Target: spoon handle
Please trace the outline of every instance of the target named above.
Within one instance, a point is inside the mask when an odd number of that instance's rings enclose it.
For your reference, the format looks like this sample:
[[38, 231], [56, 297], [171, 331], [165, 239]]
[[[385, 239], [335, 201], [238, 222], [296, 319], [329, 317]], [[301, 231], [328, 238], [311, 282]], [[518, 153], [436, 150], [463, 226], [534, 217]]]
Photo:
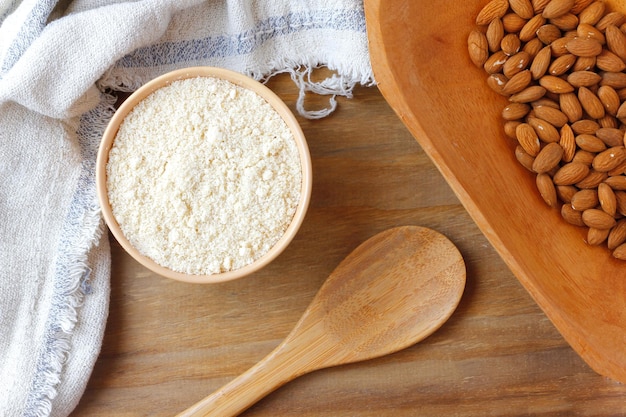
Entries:
[[259, 362], [232, 381], [179, 414], [178, 417], [215, 416], [221, 417], [236, 416], [273, 391], [288, 382], [312, 370], [310, 365], [318, 362], [320, 356], [315, 352], [316, 343], [307, 346], [301, 343], [295, 343], [293, 339], [289, 344], [285, 341]]

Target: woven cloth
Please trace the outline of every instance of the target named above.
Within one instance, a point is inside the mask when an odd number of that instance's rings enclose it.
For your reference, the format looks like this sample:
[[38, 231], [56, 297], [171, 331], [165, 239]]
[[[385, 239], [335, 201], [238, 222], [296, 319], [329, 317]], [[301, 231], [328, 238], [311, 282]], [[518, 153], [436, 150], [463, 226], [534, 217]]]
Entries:
[[[133, 90], [153, 77], [177, 68], [204, 65], [229, 68], [262, 80], [288, 71], [301, 92], [296, 108], [305, 118], [326, 117], [336, 106], [334, 95], [350, 96], [355, 84], [373, 84], [367, 48], [363, 6], [359, 0], [268, 0], [264, 1], [170, 0], [103, 1], [0, 0], [0, 416], [65, 416], [78, 404], [100, 350], [108, 313], [110, 281], [110, 253], [108, 239], [95, 194], [94, 163], [101, 135], [114, 110], [111, 90]], [[308, 112], [303, 103], [307, 91], [329, 95], [328, 108]], [[317, 83], [310, 80], [311, 70], [321, 65], [330, 68], [335, 74]]]

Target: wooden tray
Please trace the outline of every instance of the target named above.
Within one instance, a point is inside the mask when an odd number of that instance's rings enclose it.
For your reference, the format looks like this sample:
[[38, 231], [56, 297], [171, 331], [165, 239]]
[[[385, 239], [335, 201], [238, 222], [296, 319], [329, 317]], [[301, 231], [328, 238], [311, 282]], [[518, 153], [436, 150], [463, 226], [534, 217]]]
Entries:
[[[472, 65], [467, 53], [467, 36], [474, 25], [475, 16], [487, 1], [483, 0], [456, 1], [452, 0], [365, 0], [365, 11], [374, 73], [383, 95], [439, 169], [474, 220], [518, 279], [573, 348], [596, 372], [622, 382], [626, 382], [626, 262], [614, 260], [606, 247], [590, 247], [585, 242], [586, 232], [562, 221], [559, 210], [547, 208], [536, 190], [534, 176], [519, 165], [514, 156], [514, 144], [505, 138], [500, 113], [507, 100], [498, 96], [486, 86], [484, 72]], [[606, 2], [617, 5], [617, 1]]]

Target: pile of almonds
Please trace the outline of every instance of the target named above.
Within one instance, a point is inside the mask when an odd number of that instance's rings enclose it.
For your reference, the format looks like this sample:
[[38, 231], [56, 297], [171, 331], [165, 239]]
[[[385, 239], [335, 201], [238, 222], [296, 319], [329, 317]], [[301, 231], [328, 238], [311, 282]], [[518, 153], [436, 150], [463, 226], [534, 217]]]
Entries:
[[490, 0], [476, 17], [477, 27], [468, 36], [468, 51], [473, 63], [487, 72], [487, 84], [496, 92], [508, 98], [509, 103], [502, 111], [505, 134], [517, 141], [516, 158], [526, 168], [535, 174], [538, 191], [550, 207], [560, 207], [562, 217], [571, 224], [587, 228], [587, 242], [592, 245], [606, 244], [616, 258], [626, 259], [626, 15], [610, 10], [602, 0]]

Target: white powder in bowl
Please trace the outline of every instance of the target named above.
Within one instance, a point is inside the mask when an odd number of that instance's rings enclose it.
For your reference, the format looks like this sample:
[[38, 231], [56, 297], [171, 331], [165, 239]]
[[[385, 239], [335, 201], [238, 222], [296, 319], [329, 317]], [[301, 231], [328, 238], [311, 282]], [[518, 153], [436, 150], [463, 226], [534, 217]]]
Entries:
[[199, 77], [177, 81], [157, 90], [135, 106], [122, 123], [110, 151], [106, 169], [108, 195], [113, 214], [126, 238], [141, 254], [174, 271], [198, 275], [213, 274], [242, 268], [265, 254], [284, 234], [296, 210], [299, 201], [302, 176], [298, 150], [292, 133], [280, 115], [259, 95], [225, 80], [209, 77]]

